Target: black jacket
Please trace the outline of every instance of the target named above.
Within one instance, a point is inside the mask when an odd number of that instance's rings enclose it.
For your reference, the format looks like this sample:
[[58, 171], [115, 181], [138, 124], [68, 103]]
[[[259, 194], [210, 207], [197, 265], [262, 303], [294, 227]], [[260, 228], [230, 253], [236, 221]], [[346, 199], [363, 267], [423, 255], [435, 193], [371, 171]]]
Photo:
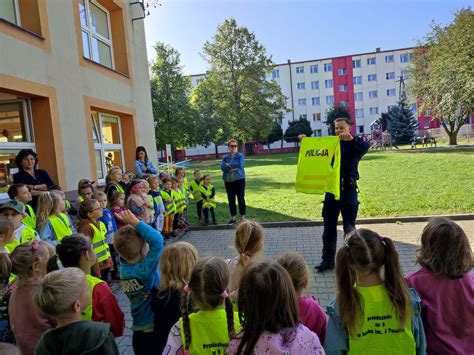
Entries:
[[368, 142], [364, 140], [360, 137], [355, 136], [351, 141], [341, 141], [341, 179], [347, 179], [352, 178], [358, 180], [359, 178], [358, 165], [361, 159], [367, 152], [370, 146]]

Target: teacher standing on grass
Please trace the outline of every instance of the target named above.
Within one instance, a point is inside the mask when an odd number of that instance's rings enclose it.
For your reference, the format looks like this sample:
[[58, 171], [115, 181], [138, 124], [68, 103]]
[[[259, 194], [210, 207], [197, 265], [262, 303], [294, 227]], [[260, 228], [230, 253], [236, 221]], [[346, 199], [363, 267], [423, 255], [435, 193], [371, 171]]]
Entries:
[[242, 221], [245, 217], [246, 212], [245, 195], [245, 182], [244, 159], [244, 155], [238, 152], [238, 142], [234, 139], [230, 139], [228, 142], [229, 153], [223, 159], [221, 165], [221, 169], [223, 172], [223, 178], [227, 194], [231, 218], [228, 224], [235, 224], [237, 212], [236, 203], [236, 197], [238, 202], [239, 212]]

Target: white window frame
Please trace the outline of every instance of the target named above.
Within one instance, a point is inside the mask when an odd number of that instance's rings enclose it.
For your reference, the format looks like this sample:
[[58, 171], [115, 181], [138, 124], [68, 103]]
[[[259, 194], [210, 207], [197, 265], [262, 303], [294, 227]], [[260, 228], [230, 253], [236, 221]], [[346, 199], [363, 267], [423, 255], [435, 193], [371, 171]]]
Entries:
[[369, 98], [378, 98], [378, 91], [376, 90], [372, 90], [374, 91], [369, 91]]
[[[334, 103], [334, 96], [332, 95], [328, 95], [325, 100], [327, 105], [333, 105]], [[328, 99], [331, 98], [331, 100]], [[330, 101], [332, 102], [329, 102]]]
[[[395, 97], [396, 95], [396, 89], [394, 88], [390, 88], [392, 89], [387, 89], [387, 96], [390, 97]], [[392, 92], [393, 94], [393, 95], [391, 94]]]
[[387, 72], [386, 75], [386, 80], [395, 80], [395, 72]]
[[319, 81], [312, 81], [311, 84], [311, 89], [314, 90], [319, 90]]
[[307, 114], [300, 114], [299, 117], [299, 119], [303, 119], [307, 120]]
[[362, 85], [362, 76], [360, 75], [358, 76], [354, 76], [353, 79], [353, 85]]
[[345, 100], [343, 100], [339, 102], [340, 106], [343, 107], [347, 108], [349, 104], [349, 102]]
[[394, 55], [386, 55], [385, 58], [385, 63], [393, 63], [395, 59]]
[[357, 102], [362, 102], [363, 100], [363, 92], [357, 92], [355, 93], [354, 94], [354, 101]]
[[325, 88], [328, 89], [333, 88], [334, 82], [333, 84], [333, 79], [329, 79], [325, 80]]
[[[364, 118], [364, 109], [362, 108], [358, 109], [355, 109], [355, 117], [358, 118]], [[361, 113], [360, 115], [357, 113]]]
[[324, 66], [324, 72], [332, 72], [332, 63], [325, 63]]
[[319, 112], [315, 113], [313, 113], [313, 121], [316, 122], [320, 122], [321, 120], [321, 113]]
[[348, 86], [346, 85], [339, 85], [339, 92], [346, 92], [348, 90]]
[[356, 59], [352, 61], [353, 63], [353, 69], [357, 68], [361, 68], [361, 59]]
[[[14, 24], [17, 26], [21, 27], [21, 20], [19, 6], [18, 0], [11, 0], [13, 3], [15, 14], [15, 20]], [[6, 21], [10, 22], [7, 20], [6, 20]]]
[[274, 69], [272, 72], [272, 78], [274, 79], [279, 78], [279, 69]]
[[[115, 70], [115, 66], [113, 44], [112, 33], [111, 28], [110, 13], [107, 9], [97, 2], [93, 0], [83, 0], [86, 11], [86, 18], [87, 24], [85, 28], [81, 23], [81, 42], [82, 40], [82, 31], [86, 32], [88, 36], [89, 42], [89, 51], [91, 58], [85, 57], [85, 53], [83, 52], [84, 57], [106, 67], [108, 66], [92, 59], [93, 55], [92, 48], [92, 37], [93, 37], [109, 46], [110, 46], [111, 56], [111, 61], [112, 65], [111, 69]], [[93, 31], [90, 27], [90, 5], [91, 2], [106, 13], [107, 20], [108, 32], [110, 36], [110, 40], [100, 34]], [[84, 43], [82, 43], [82, 50], [84, 47]]]
[[312, 102], [312, 106], [320, 106], [320, 97], [313, 97], [311, 98]]
[[304, 72], [304, 66], [299, 66], [297, 67], [296, 68], [296, 73], [299, 74], [303, 74]]
[[297, 83], [297, 89], [300, 90], [305, 90], [305, 82], [301, 82]]
[[[402, 63], [406, 63], [410, 62], [410, 53], [403, 53], [401, 54], [400, 55], [400, 62]], [[405, 57], [405, 55], [407, 60], [405, 60], [401, 59]]]
[[[97, 112], [98, 115], [99, 127], [96, 127], [96, 121], [91, 117], [92, 122], [93, 126], [92, 129], [93, 139], [95, 134], [99, 141], [98, 143], [94, 142], [94, 160], [95, 158], [95, 151], [99, 149], [101, 153], [102, 171], [104, 177], [99, 179], [98, 180], [99, 185], [105, 184], [105, 178], [107, 174], [107, 169], [105, 155], [105, 151], [120, 151], [121, 157], [121, 164], [120, 168], [124, 171], [124, 163], [123, 142], [121, 126], [121, 121], [119, 116]], [[107, 117], [114, 118], [118, 121], [117, 122], [119, 134], [119, 138], [120, 144], [114, 144], [104, 143], [102, 133], [103, 123], [103, 119]]]
[[370, 107], [369, 109], [369, 113], [372, 115], [377, 115], [378, 113], [378, 107]]
[[367, 65], [375, 65], [376, 63], [376, 57], [371, 57], [367, 58]]
[[317, 64], [315, 65], [311, 65], [310, 68], [310, 73], [313, 74], [319, 73], [318, 72], [318, 66]]
[[306, 98], [302, 98], [304, 99], [298, 99], [298, 105], [301, 106], [306, 106]]
[[339, 76], [344, 75], [348, 74], [347, 73], [347, 69], [345, 68], [341, 68], [339, 69], [338, 70], [338, 74]]
[[[377, 81], [377, 74], [368, 74], [368, 81], [370, 82]], [[373, 78], [371, 81], [371, 77]]]

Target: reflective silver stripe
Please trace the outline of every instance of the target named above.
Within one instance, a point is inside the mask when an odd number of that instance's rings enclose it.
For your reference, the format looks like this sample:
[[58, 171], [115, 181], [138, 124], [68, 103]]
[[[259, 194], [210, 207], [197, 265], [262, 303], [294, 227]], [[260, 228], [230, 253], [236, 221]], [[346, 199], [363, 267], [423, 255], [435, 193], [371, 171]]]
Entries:
[[99, 258], [103, 256], [107, 255], [107, 251], [106, 249], [98, 253], [96, 253], [97, 258]]
[[100, 242], [93, 243], [93, 249], [96, 249], [106, 244], [105, 243], [103, 240], [98, 241]]

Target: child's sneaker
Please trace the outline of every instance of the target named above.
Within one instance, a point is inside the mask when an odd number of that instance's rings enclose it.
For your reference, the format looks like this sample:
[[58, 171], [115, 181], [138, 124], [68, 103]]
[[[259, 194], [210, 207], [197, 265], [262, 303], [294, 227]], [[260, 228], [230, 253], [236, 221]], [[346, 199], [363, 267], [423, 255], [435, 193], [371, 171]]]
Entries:
[[205, 221], [204, 224], [204, 226], [208, 226], [209, 225], [209, 221]]
[[216, 220], [213, 220], [212, 224], [215, 225], [217, 225], [218, 224]]

